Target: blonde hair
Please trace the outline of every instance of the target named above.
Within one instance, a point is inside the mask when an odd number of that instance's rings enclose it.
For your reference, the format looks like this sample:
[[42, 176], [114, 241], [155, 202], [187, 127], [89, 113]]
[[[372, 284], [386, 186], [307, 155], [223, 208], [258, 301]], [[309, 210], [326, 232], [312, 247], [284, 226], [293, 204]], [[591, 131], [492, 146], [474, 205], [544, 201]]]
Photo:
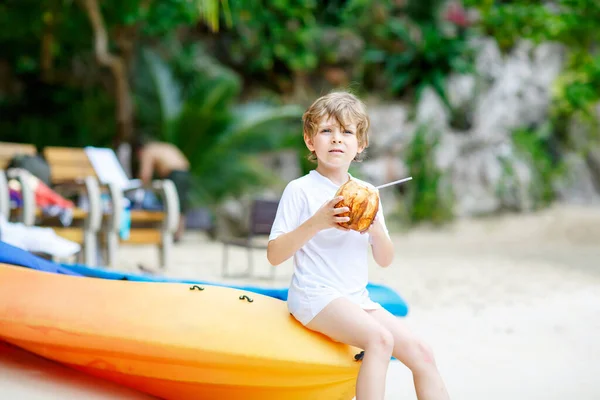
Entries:
[[[369, 143], [368, 132], [370, 125], [370, 120], [366, 111], [366, 107], [363, 102], [354, 95], [347, 92], [333, 92], [319, 98], [307, 109], [302, 118], [303, 122], [303, 134], [307, 137], [312, 140], [317, 133], [319, 124], [324, 119], [332, 117], [339, 123], [342, 129], [347, 125], [354, 123], [356, 124], [356, 132], [358, 143], [366, 149]], [[318, 160], [314, 151], [307, 156], [309, 160], [315, 162]], [[363, 152], [355, 157], [354, 161], [362, 161]]]

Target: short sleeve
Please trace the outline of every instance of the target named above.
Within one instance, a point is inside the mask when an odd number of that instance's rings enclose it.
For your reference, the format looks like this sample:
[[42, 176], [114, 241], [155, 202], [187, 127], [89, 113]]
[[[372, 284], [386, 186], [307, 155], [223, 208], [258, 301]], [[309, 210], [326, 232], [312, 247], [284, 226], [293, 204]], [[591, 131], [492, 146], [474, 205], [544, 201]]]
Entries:
[[283, 191], [278, 207], [273, 225], [269, 236], [269, 240], [273, 240], [281, 235], [292, 231], [298, 227], [300, 218], [300, 213], [303, 208], [302, 194], [300, 189], [292, 182], [290, 182]]
[[[379, 202], [379, 208], [376, 217], [376, 219], [380, 221], [381, 222], [385, 232], [388, 236], [389, 238], [389, 232], [386, 225], [382, 207], [381, 200]], [[372, 238], [370, 234], [369, 237], [369, 244], [372, 244]]]

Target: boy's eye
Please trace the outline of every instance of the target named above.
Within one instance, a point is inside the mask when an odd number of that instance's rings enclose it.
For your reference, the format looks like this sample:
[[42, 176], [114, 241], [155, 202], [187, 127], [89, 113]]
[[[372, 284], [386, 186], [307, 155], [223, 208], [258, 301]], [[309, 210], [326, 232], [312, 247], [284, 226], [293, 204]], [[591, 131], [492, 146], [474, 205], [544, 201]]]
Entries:
[[352, 131], [348, 131], [348, 130], [344, 132], [347, 134], [353, 134], [353, 132]]
[[323, 128], [321, 132], [327, 133], [331, 132], [331, 130], [327, 128], [324, 129]]

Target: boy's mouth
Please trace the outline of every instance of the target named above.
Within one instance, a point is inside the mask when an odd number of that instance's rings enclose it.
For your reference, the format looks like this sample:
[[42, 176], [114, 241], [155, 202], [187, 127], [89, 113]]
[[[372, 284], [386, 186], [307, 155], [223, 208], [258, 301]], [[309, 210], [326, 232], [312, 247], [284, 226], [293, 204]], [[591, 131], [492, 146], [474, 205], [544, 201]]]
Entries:
[[345, 153], [340, 149], [333, 149], [328, 152], [332, 153]]

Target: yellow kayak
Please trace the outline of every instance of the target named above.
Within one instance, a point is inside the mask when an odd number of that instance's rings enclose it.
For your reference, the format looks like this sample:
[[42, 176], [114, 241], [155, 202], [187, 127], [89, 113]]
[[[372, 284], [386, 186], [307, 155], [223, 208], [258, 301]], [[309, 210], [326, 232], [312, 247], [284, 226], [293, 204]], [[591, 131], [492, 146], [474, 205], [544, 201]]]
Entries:
[[253, 400], [284, 399], [347, 400], [353, 399], [359, 364], [354, 358], [360, 349], [334, 342], [324, 336], [306, 329], [290, 316], [285, 302], [271, 297], [226, 287], [167, 283], [119, 281], [60, 275], [0, 263], [0, 338], [32, 352], [86, 372], [165, 399], [238, 399]]

